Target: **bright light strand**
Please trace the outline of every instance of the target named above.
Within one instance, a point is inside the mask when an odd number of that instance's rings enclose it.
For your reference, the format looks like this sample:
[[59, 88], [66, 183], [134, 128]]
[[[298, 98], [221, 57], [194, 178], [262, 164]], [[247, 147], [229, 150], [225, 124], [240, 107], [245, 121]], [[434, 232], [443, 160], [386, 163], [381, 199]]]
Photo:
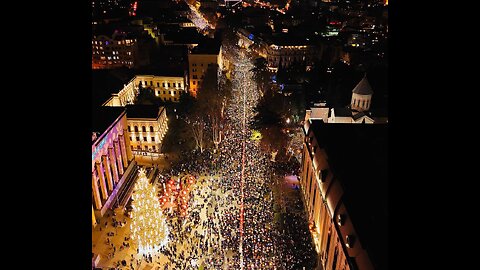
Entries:
[[168, 240], [168, 228], [165, 217], [163, 214], [156, 195], [157, 193], [156, 187], [149, 184], [144, 169], [140, 169], [139, 174], [139, 178], [134, 188], [134, 192], [132, 195], [132, 209], [133, 207], [131, 228], [132, 238], [137, 244], [139, 254], [146, 255], [154, 255], [159, 252], [161, 248], [167, 244]]

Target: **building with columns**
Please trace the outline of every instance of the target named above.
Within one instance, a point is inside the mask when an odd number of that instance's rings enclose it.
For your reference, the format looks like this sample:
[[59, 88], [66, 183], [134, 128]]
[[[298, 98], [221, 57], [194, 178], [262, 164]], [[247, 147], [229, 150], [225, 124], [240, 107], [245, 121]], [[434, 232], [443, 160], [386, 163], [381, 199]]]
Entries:
[[352, 91], [351, 106], [352, 109], [362, 112], [364, 111], [368, 111], [370, 109], [372, 94], [373, 96], [373, 91], [367, 79], [365, 73], [365, 75]]
[[179, 102], [181, 93], [187, 93], [186, 80], [186, 75], [182, 74], [172, 75], [171, 76], [145, 75], [137, 75], [128, 82], [118, 93], [114, 93], [102, 106], [115, 106], [122, 107], [128, 104], [133, 104], [134, 101], [139, 92], [140, 85], [144, 88], [149, 88], [153, 90], [154, 95], [160, 98], [164, 101]]
[[164, 137], [168, 128], [168, 121], [165, 107], [160, 107], [153, 105], [126, 105], [127, 117], [127, 132], [130, 143], [131, 150], [134, 155], [159, 155]]
[[388, 235], [387, 230], [388, 209], [387, 196], [388, 175], [387, 170], [388, 163], [387, 148], [387, 124], [367, 125], [356, 125], [341, 123], [333, 124], [325, 123], [320, 119], [308, 119], [303, 129], [304, 137], [300, 182], [302, 196], [309, 220], [310, 230], [322, 269], [329, 270], [339, 269], [346, 270], [380, 270], [387, 269], [387, 239]]
[[94, 108], [92, 123], [92, 221], [92, 225], [96, 226], [96, 219], [104, 215], [107, 210], [113, 206], [117, 196], [123, 187], [125, 180], [129, 178], [131, 174], [136, 171], [136, 164], [133, 158], [127, 131], [127, 117], [125, 108], [117, 107], [103, 107]]

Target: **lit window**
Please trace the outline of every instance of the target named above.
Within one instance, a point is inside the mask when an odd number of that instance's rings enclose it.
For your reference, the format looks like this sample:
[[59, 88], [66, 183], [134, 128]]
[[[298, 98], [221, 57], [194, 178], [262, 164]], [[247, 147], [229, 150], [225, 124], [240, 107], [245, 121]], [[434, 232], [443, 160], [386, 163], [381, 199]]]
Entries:
[[344, 225], [345, 221], [345, 215], [341, 214], [339, 214], [337, 220], [337, 224], [340, 226]]
[[346, 245], [348, 248], [352, 248], [354, 244], [354, 236], [352, 235], [347, 235], [346, 238]]

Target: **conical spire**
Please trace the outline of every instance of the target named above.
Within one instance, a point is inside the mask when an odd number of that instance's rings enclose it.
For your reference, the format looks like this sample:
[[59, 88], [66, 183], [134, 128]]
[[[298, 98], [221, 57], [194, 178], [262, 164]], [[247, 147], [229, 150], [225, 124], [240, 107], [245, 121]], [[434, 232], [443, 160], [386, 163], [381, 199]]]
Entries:
[[373, 91], [368, 81], [365, 73], [364, 77], [362, 79], [355, 87], [352, 91], [354, 93], [361, 95], [372, 95], [373, 93]]

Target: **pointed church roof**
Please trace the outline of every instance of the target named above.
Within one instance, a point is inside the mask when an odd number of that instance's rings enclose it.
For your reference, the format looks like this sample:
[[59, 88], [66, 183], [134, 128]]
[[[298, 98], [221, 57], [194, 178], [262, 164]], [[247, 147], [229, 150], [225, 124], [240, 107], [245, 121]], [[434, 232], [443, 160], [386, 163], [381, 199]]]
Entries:
[[352, 91], [354, 93], [361, 95], [372, 95], [373, 93], [373, 91], [366, 77], [366, 73], [365, 75], [362, 79], [355, 87]]

